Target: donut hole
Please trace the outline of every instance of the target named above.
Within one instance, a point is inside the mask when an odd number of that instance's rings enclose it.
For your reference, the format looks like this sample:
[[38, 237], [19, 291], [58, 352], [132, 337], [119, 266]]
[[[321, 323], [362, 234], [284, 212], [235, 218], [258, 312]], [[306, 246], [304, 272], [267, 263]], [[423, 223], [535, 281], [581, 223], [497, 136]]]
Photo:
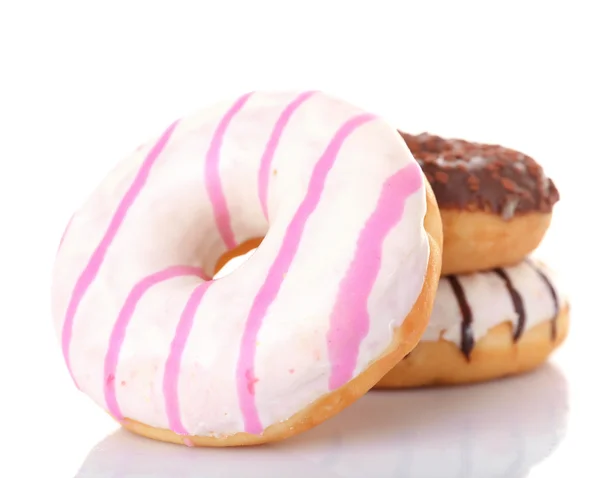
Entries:
[[264, 238], [253, 238], [243, 242], [233, 249], [230, 250], [220, 256], [216, 263], [215, 270], [214, 279], [219, 279], [231, 273], [247, 260], [261, 243]]

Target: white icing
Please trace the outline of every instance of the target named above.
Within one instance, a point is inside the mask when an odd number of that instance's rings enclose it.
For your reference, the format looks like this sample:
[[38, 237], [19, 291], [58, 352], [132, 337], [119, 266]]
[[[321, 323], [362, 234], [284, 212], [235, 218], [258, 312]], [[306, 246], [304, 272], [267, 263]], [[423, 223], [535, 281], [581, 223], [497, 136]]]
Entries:
[[[472, 312], [472, 332], [475, 340], [481, 339], [492, 328], [504, 322], [510, 322], [515, 327], [518, 319], [508, 290], [502, 279], [493, 270], [457, 276]], [[524, 330], [527, 330], [542, 322], [552, 319], [555, 315], [553, 298], [550, 290], [536, 270], [541, 270], [551, 282], [557, 294], [560, 308], [565, 304], [566, 296], [557, 280], [555, 271], [539, 261], [527, 260], [512, 267], [503, 269], [522, 298], [526, 317]], [[441, 277], [429, 324], [421, 340], [426, 341], [436, 341], [441, 338], [461, 345], [461, 327], [462, 317], [456, 297], [447, 278]]]
[[[298, 108], [285, 128], [274, 157], [268, 192], [269, 225], [262, 212], [258, 190], [258, 175], [262, 153], [279, 115], [298, 93], [254, 93], [230, 124], [223, 139], [219, 169], [224, 194], [231, 217], [231, 227], [238, 243], [253, 237], [267, 235], [255, 254], [235, 272], [213, 282], [200, 303], [182, 356], [178, 387], [181, 422], [190, 433], [202, 436], [232, 434], [245, 430], [236, 387], [236, 369], [242, 334], [252, 304], [280, 248], [287, 227], [306, 194], [314, 165], [339, 127], [362, 110], [319, 92]], [[337, 291], [356, 250], [357, 238], [375, 207], [385, 180], [405, 166], [415, 162], [396, 130], [378, 119], [358, 127], [344, 143], [326, 181], [320, 202], [307, 221], [295, 258], [276, 297], [266, 313], [258, 336], [255, 363], [255, 402], [263, 427], [283, 421], [329, 391], [330, 368], [326, 338]], [[218, 122], [234, 102], [223, 102], [203, 110], [179, 122], [115, 236], [94, 279], [85, 292], [74, 317], [69, 354], [72, 374], [80, 389], [106, 410], [104, 366], [110, 336], [120, 311], [132, 289], [142, 278], [173, 265], [199, 266], [211, 274], [219, 256], [227, 250], [216, 227], [205, 176], [204, 159]], [[155, 427], [169, 428], [163, 385], [165, 363], [184, 306], [201, 279], [188, 276], [168, 280], [149, 289], [139, 301], [126, 330], [114, 379], [116, 398], [123, 415]], [[407, 200], [402, 220], [392, 228], [383, 245], [382, 265], [369, 298], [370, 329], [362, 343], [353, 377], [359, 374], [391, 344], [393, 328], [401, 324], [417, 298], [425, 277], [429, 248], [423, 225], [426, 205], [423, 187]], [[118, 164], [75, 215], [58, 252], [53, 275], [52, 308], [56, 331], [61, 336], [69, 303], [78, 279], [107, 230], [118, 206], [156, 139]]]

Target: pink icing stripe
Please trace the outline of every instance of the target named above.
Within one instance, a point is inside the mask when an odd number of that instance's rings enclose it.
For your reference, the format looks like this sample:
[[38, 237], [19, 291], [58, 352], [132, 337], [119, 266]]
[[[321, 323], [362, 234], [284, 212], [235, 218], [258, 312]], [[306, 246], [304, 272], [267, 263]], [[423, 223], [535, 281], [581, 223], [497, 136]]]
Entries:
[[74, 215], [72, 215], [67, 224], [64, 230], [59, 243], [58, 250], [59, 251], [62, 246], [64, 240], [67, 234], [72, 222], [74, 218]]
[[115, 323], [109, 340], [109, 344], [104, 363], [104, 395], [109, 413], [118, 420], [122, 420], [124, 418], [117, 401], [115, 385], [115, 377], [122, 345], [125, 338], [127, 328], [136, 308], [138, 303], [149, 289], [160, 283], [177, 277], [186, 276], [196, 276], [206, 280], [206, 276], [203, 271], [199, 268], [187, 266], [172, 266], [145, 277], [136, 284], [127, 297]]
[[286, 107], [281, 114], [276, 123], [264, 151], [260, 165], [258, 183], [259, 181], [259, 196], [263, 212], [266, 218], [268, 218], [267, 201], [267, 197], [271, 166], [274, 155], [284, 130], [293, 114], [299, 106], [316, 93], [315, 91], [308, 91], [300, 94], [290, 103]]
[[340, 285], [330, 321], [330, 327], [327, 337], [329, 356], [332, 368], [329, 383], [330, 390], [334, 390], [351, 380], [356, 366], [361, 342], [368, 333], [370, 322], [368, 307], [368, 300], [380, 270], [383, 244], [385, 239], [392, 228], [402, 220], [406, 199], [419, 190], [422, 185], [422, 175], [420, 167], [415, 163], [411, 163], [393, 175], [385, 182], [375, 210], [366, 223], [360, 234], [357, 244], [355, 255]]
[[196, 287], [190, 296], [183, 311], [176, 329], [175, 335], [172, 341], [169, 355], [165, 364], [165, 368], [163, 380], [163, 392], [165, 400], [165, 407], [170, 429], [176, 433], [182, 435], [188, 435], [188, 432], [182, 423], [181, 419], [178, 392], [178, 384], [181, 360], [194, 320], [197, 309], [206, 291], [213, 282], [206, 282]]
[[228, 127], [232, 120], [241, 110], [252, 94], [248, 93], [238, 99], [230, 109], [226, 113], [217, 126], [209, 147], [205, 160], [205, 178], [208, 195], [211, 202], [217, 227], [224, 243], [228, 249], [232, 249], [237, 246], [231, 225], [231, 218], [222, 186], [219, 169], [220, 159], [220, 151], [224, 136]]
[[88, 288], [94, 279], [100, 268], [111, 244], [125, 218], [128, 211], [143, 188], [153, 166], [169, 140], [178, 122], [178, 120], [168, 127], [148, 154], [129, 188], [121, 200], [113, 216], [103, 237], [91, 256], [86, 266], [77, 280], [68, 305], [62, 331], [62, 350], [70, 374], [76, 384], [77, 384], [72, 372], [69, 353], [74, 319], [79, 305]]
[[254, 395], [254, 386], [256, 379], [254, 372], [254, 364], [256, 349], [256, 341], [263, 320], [271, 303], [275, 300], [286, 273], [294, 258], [300, 242], [304, 228], [310, 216], [319, 203], [326, 179], [345, 140], [358, 127], [374, 119], [375, 115], [367, 114], [362, 114], [354, 117], [341, 126], [314, 167], [306, 195], [288, 226], [280, 249], [251, 307], [242, 338], [241, 346], [236, 375], [238, 398], [244, 420], [246, 433], [260, 434], [263, 430], [257, 411]]

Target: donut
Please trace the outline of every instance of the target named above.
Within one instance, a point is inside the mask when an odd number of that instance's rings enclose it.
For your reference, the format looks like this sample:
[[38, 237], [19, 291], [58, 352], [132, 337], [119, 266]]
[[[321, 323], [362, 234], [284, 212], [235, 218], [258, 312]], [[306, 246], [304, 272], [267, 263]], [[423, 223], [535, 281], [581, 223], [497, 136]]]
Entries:
[[460, 274], [515, 265], [537, 248], [550, 224], [554, 205], [559, 199], [559, 194], [553, 181], [545, 175], [541, 166], [530, 157], [520, 152], [497, 145], [481, 144], [458, 139], [447, 139], [427, 133], [413, 135], [399, 131], [422, 168], [435, 194], [442, 218], [444, 234], [442, 274]]
[[528, 258], [515, 266], [461, 275], [443, 276], [440, 280], [429, 324], [417, 347], [377, 384], [376, 388], [394, 388], [455, 384], [483, 381], [529, 371], [541, 365], [566, 337], [569, 325], [569, 304], [566, 294], [557, 284], [557, 273], [541, 261]]
[[[357, 400], [414, 347], [427, 325], [441, 268], [441, 222], [435, 199], [421, 170], [395, 129], [379, 118], [351, 104], [321, 92], [274, 92], [262, 91], [212, 105], [172, 123], [165, 131], [119, 162], [73, 216], [61, 242], [53, 268], [52, 311], [66, 366], [77, 387], [129, 430], [153, 439], [192, 446], [230, 446], [258, 444], [284, 439], [315, 426]], [[215, 280], [214, 275], [224, 256], [260, 242], [251, 258], [235, 272]]]

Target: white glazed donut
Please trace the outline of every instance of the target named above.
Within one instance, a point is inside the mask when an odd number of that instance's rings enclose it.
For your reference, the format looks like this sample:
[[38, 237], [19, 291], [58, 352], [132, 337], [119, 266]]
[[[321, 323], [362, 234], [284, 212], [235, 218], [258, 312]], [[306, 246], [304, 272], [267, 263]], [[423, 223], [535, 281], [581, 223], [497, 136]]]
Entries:
[[[196, 445], [220, 446], [259, 443], [284, 438], [316, 425], [360, 397], [415, 345], [425, 326], [437, 284], [441, 227], [436, 203], [416, 161], [396, 131], [385, 122], [345, 102], [321, 93], [257, 92], [206, 109], [172, 124], [159, 138], [138, 149], [116, 167], [75, 214], [59, 246], [53, 277], [53, 314], [68, 370], [79, 388], [130, 430], [156, 439]], [[265, 237], [248, 263], [223, 279], [211, 280], [220, 257], [246, 240]]]
[[[550, 321], [555, 325], [561, 308], [567, 301], [562, 289], [556, 285], [558, 281], [555, 272], [541, 261], [525, 260], [515, 266], [488, 271], [454, 276], [443, 276], [440, 281], [429, 324], [421, 340], [437, 341], [441, 338], [456, 344], [467, 357], [471, 354], [474, 344], [496, 326], [506, 322], [511, 324], [514, 339], [518, 340], [526, 331], [543, 322]], [[552, 327], [554, 338], [556, 335], [556, 326]]]
[[530, 370], [544, 362], [553, 350], [561, 344], [568, 331], [568, 303], [566, 295], [557, 278], [555, 271], [539, 260], [527, 259], [514, 266], [469, 274], [441, 276], [429, 324], [418, 346], [379, 383], [377, 387], [397, 387], [481, 381]]

